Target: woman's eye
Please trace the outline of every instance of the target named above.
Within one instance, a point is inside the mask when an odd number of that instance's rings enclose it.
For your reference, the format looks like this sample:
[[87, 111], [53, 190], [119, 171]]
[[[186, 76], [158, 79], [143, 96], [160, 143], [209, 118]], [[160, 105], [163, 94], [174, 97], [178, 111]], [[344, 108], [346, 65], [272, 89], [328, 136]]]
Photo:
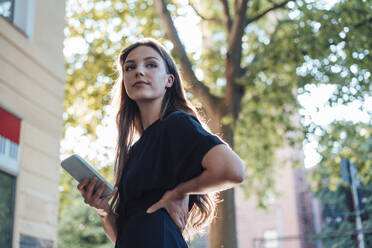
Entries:
[[125, 70], [127, 72], [133, 69], [134, 69], [134, 65], [130, 65], [126, 67]]
[[150, 63], [146, 65], [148, 66], [146, 67], [155, 68], [157, 67], [157, 65], [153, 63]]

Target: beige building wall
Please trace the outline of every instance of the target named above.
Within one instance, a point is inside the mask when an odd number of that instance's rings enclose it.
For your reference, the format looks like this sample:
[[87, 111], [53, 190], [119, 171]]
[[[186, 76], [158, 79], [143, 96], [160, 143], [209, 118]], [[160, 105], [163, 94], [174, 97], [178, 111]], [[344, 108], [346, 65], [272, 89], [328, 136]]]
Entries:
[[[257, 209], [257, 200], [254, 196], [246, 199], [241, 190], [237, 187], [235, 192], [236, 204], [236, 217], [238, 242], [239, 248], [263, 248], [267, 247], [288, 248], [301, 248], [301, 241], [295, 237], [301, 236], [300, 218], [297, 203], [296, 180], [295, 170], [293, 169], [290, 161], [297, 160], [302, 158], [293, 158], [294, 152], [288, 148], [278, 152], [283, 161], [287, 161], [287, 164], [276, 167], [273, 171], [275, 174], [276, 189], [281, 195], [275, 196], [267, 210], [261, 210]], [[268, 237], [276, 232], [276, 238], [284, 237], [289, 238], [284, 241], [275, 241], [266, 243], [262, 242], [265, 236]], [[275, 239], [275, 235], [270, 237]]]
[[0, 107], [6, 110], [21, 119], [21, 127], [19, 151], [19, 168], [16, 178], [16, 190], [13, 235], [13, 248], [20, 248], [21, 234], [41, 240], [53, 241], [53, 247], [57, 247], [57, 226], [59, 195], [58, 187], [59, 181], [59, 144], [62, 133], [62, 121], [65, 75], [63, 51], [65, 1], [61, 0], [29, 0], [32, 6], [28, 6], [33, 13], [30, 20], [32, 34], [28, 36], [7, 19], [0, 15]]

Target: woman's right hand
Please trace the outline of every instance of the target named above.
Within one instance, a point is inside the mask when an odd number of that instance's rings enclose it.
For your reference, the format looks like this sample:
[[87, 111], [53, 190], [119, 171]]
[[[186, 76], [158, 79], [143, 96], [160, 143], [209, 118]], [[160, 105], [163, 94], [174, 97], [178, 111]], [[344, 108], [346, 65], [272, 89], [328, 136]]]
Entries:
[[117, 191], [117, 187], [115, 187], [114, 191], [110, 194], [103, 198], [101, 198], [101, 196], [105, 188], [106, 185], [103, 181], [95, 193], [94, 190], [95, 186], [98, 181], [98, 180], [97, 176], [92, 179], [84, 179], [77, 187], [77, 188], [82, 195], [84, 199], [84, 202], [93, 208], [102, 217], [104, 217], [108, 215], [111, 211], [110, 204], [109, 206], [109, 201]]

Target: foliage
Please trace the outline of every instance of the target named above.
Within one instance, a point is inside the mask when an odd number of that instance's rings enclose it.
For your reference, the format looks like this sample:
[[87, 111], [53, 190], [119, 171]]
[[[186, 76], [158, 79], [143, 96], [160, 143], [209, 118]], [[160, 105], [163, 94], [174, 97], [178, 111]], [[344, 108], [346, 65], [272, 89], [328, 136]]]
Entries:
[[71, 247], [92, 248], [104, 248], [113, 247], [113, 246], [106, 236], [102, 227], [100, 219], [93, 209], [87, 206], [83, 207], [78, 205], [71, 205], [64, 208], [64, 214], [60, 221], [58, 228], [59, 235], [58, 236], [58, 247]]
[[[162, 33], [155, 15], [155, 11], [151, 7], [151, 1], [125, 2], [119, 0], [105, 1], [92, 0], [86, 1], [75, 1], [71, 0], [67, 2], [66, 13], [66, 23], [65, 34], [68, 40], [74, 39], [80, 41], [81, 49], [76, 53], [66, 57], [66, 70], [67, 74], [65, 92], [64, 128], [80, 125], [86, 129], [87, 134], [95, 135], [95, 129], [105, 115], [103, 106], [109, 104], [110, 98], [110, 91], [116, 76], [115, 59], [121, 48], [134, 41], [128, 37], [137, 37], [158, 36]], [[142, 26], [143, 22], [147, 24]]]
[[312, 181], [317, 184], [317, 188], [328, 187], [334, 191], [342, 181], [341, 178], [340, 166], [341, 158], [346, 158], [348, 159], [357, 166], [359, 179], [365, 184], [371, 182], [372, 176], [371, 172], [372, 150], [372, 125], [365, 123], [354, 123], [341, 121], [334, 123], [328, 127], [323, 128], [317, 127], [317, 132], [321, 133], [318, 142], [319, 143], [318, 150], [322, 158], [318, 166], [312, 174]]
[[[304, 55], [305, 64], [297, 68], [297, 74], [301, 76], [299, 94], [307, 90], [306, 84], [330, 84], [335, 86], [335, 91], [328, 101], [330, 106], [345, 104], [358, 100], [363, 103], [367, 97], [371, 97], [371, 79], [372, 57], [370, 53], [372, 42], [369, 36], [372, 30], [372, 5], [370, 1], [358, 0], [354, 1], [339, 1], [329, 10], [320, 8], [321, 4], [317, 1], [313, 1], [309, 4], [297, 4], [296, 8], [301, 10], [296, 19], [295, 28], [300, 34], [295, 40]], [[340, 181], [339, 161], [341, 157], [349, 158], [357, 165], [364, 183], [370, 182], [371, 178], [370, 170], [371, 164], [371, 121], [362, 124], [356, 120], [351, 122], [337, 121], [325, 127], [317, 124], [308, 118], [304, 126], [307, 140], [315, 137], [319, 142], [318, 151], [322, 157], [312, 181], [322, 183], [320, 174], [326, 175], [329, 185], [334, 191]], [[360, 104], [360, 108], [365, 110], [363, 104]], [[367, 112], [371, 116], [372, 112]]]
[[[324, 209], [335, 208], [333, 219], [325, 217], [324, 222], [325, 225], [318, 236], [322, 237], [325, 247], [351, 247], [356, 246], [356, 236], [347, 233], [352, 233], [356, 230], [354, 212], [350, 187], [347, 183], [342, 182], [340, 168], [341, 157], [346, 158], [356, 165], [358, 172], [358, 180], [362, 181], [359, 191], [362, 192], [360, 196], [363, 224], [363, 229], [371, 231], [372, 224], [372, 209], [371, 205], [372, 201], [371, 166], [372, 156], [372, 138], [371, 134], [372, 128], [371, 124], [361, 123], [340, 122], [334, 123], [327, 128], [319, 129], [321, 133], [319, 140], [319, 151], [322, 157], [320, 163], [313, 171], [311, 176], [316, 190], [316, 195], [322, 203]], [[366, 248], [372, 244], [372, 233], [365, 234]], [[335, 233], [336, 237], [330, 237]]]
[[[300, 84], [306, 92], [306, 84], [310, 83], [317, 84], [322, 83], [335, 85], [335, 90], [329, 101], [329, 105], [333, 106], [347, 103], [357, 100], [363, 102], [366, 97], [371, 95], [371, 87], [370, 80], [372, 64], [372, 58], [370, 51], [372, 44], [368, 36], [372, 29], [371, 15], [372, 11], [372, 3], [367, 1], [340, 1], [329, 10], [314, 11], [318, 3], [313, 3], [311, 8], [302, 6], [302, 10], [295, 24], [297, 28], [304, 35], [296, 40], [301, 45], [301, 49], [305, 56], [305, 63], [298, 70], [298, 74], [301, 78]], [[349, 192], [349, 187], [342, 182], [340, 172], [340, 162], [342, 157], [349, 159], [358, 167], [358, 179], [364, 184], [367, 189], [371, 190], [371, 168], [372, 140], [371, 136], [372, 126], [370, 121], [366, 123], [341, 121], [336, 121], [325, 127], [320, 126], [312, 121], [307, 121], [305, 129], [307, 139], [315, 138], [319, 144], [317, 149], [322, 158], [317, 167], [313, 170], [310, 178], [317, 195], [325, 207], [336, 206], [346, 216], [342, 216], [343, 221], [338, 225], [334, 225], [334, 222], [328, 223], [325, 219], [325, 226], [321, 231], [320, 236], [325, 247], [356, 247], [356, 235], [346, 235], [345, 232], [355, 231], [355, 218], [350, 218], [350, 214], [353, 210], [350, 205], [351, 195], [347, 199], [345, 192]], [[368, 230], [372, 226], [371, 211], [369, 204], [372, 200], [369, 193], [364, 214], [369, 217], [363, 220], [363, 228]], [[365, 235], [366, 247], [370, 247], [372, 240], [372, 234]], [[332, 238], [335, 233], [338, 234]]]
[[[323, 210], [332, 208], [336, 211], [326, 213], [323, 211], [323, 216], [326, 215], [324, 219], [324, 226], [319, 234], [314, 236], [313, 240], [320, 239], [325, 247], [338, 247], [342, 248], [357, 247], [357, 239], [355, 234], [356, 230], [355, 219], [355, 213], [353, 209], [350, 190], [350, 186], [343, 186], [334, 191], [329, 190], [329, 188], [325, 187], [317, 191], [316, 196], [319, 198], [323, 205]], [[364, 236], [365, 247], [370, 247], [372, 244], [372, 206], [371, 208], [372, 200], [372, 183], [361, 187], [363, 190], [358, 190], [364, 192], [360, 200], [362, 204], [361, 212], [363, 228], [366, 233]]]
[[370, 80], [372, 64], [372, 56], [370, 52], [372, 46], [372, 42], [368, 35], [372, 32], [372, 2], [363, 0], [347, 1], [338, 1], [330, 10], [322, 9], [321, 1], [297, 1], [297, 8], [301, 11], [295, 19], [295, 29], [300, 35], [294, 40], [298, 47], [304, 55], [305, 63], [302, 67], [298, 68], [298, 73], [302, 78], [299, 86], [304, 86], [309, 83], [320, 84], [332, 84], [337, 87], [333, 95], [328, 101], [331, 105], [348, 103], [356, 99], [363, 101], [366, 95], [371, 95], [371, 87]]

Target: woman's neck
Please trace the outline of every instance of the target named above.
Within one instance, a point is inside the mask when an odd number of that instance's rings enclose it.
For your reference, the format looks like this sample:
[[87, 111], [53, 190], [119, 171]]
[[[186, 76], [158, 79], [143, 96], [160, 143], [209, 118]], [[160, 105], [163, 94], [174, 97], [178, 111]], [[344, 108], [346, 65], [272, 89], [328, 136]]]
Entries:
[[142, 125], [144, 130], [154, 122], [160, 118], [160, 116], [162, 100], [160, 98], [160, 101], [154, 101], [138, 102], [137, 104], [139, 108], [142, 122]]

